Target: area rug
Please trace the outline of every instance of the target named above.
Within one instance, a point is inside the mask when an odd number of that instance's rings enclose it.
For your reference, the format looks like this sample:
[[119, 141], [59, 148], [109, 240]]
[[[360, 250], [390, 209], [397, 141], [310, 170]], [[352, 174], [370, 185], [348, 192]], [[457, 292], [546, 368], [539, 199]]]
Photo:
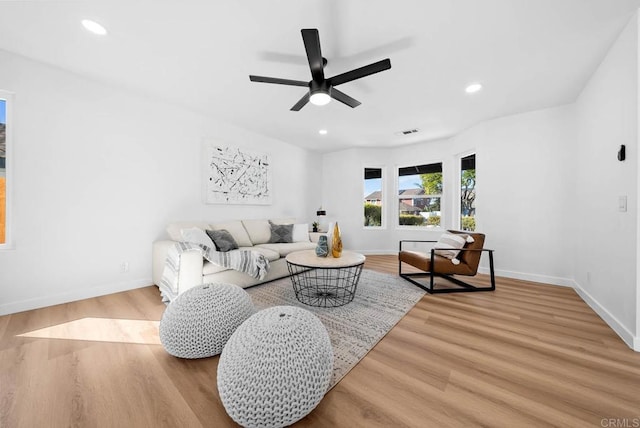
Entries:
[[329, 333], [334, 353], [334, 366], [330, 389], [334, 386], [377, 344], [424, 295], [424, 291], [396, 276], [363, 269], [354, 300], [346, 305], [335, 308], [321, 308], [304, 305], [296, 299], [290, 278], [284, 278], [270, 283], [247, 289], [255, 305], [258, 310], [281, 305], [290, 305], [305, 308], [319, 317]]

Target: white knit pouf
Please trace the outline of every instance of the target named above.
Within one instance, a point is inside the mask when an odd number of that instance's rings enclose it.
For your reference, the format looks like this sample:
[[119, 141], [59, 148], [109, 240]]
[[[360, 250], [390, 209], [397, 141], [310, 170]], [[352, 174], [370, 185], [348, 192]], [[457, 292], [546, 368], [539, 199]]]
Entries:
[[307, 415], [318, 405], [328, 388], [333, 368], [333, 351], [327, 331], [320, 319], [306, 309], [290, 306], [276, 306], [255, 313], [238, 328], [226, 344], [220, 357], [217, 374], [217, 385], [221, 400], [229, 416], [237, 423], [245, 427], [278, 427], [290, 425]]
[[166, 351], [171, 355], [182, 358], [203, 358], [213, 356], [221, 353], [224, 346], [238, 326], [255, 312], [252, 301], [247, 292], [237, 285], [216, 283], [218, 284], [206, 284], [194, 287], [181, 294], [167, 306], [160, 322], [159, 329], [160, 340]]

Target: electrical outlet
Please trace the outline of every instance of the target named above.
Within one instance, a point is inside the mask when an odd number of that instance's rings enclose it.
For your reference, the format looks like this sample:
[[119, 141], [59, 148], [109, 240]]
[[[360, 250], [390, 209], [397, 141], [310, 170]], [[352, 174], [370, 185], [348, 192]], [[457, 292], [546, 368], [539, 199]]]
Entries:
[[127, 261], [121, 263], [120, 268], [121, 273], [124, 273], [129, 272], [129, 262], [125, 262]]

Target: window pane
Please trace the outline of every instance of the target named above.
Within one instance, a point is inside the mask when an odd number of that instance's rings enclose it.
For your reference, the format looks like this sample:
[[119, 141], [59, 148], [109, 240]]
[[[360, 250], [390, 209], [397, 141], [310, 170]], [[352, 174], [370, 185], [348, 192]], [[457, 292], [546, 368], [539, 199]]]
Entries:
[[6, 100], [0, 99], [0, 244], [6, 243]]
[[442, 162], [433, 164], [419, 165], [399, 168], [398, 173], [399, 180], [398, 185], [399, 192], [398, 215], [399, 226], [439, 227], [441, 223], [441, 197], [443, 189], [442, 170]]
[[378, 227], [382, 226], [382, 168], [365, 168], [364, 173], [364, 227]]
[[475, 153], [461, 159], [461, 198], [460, 202], [461, 212], [460, 224], [462, 230], [471, 231], [476, 231], [475, 218], [476, 177], [475, 160]]

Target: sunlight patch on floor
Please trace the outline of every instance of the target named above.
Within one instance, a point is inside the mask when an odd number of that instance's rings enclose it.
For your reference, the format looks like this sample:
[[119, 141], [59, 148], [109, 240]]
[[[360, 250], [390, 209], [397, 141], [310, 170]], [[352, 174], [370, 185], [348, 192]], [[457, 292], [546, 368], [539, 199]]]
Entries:
[[159, 321], [121, 319], [101, 318], [94, 318], [88, 317], [36, 330], [18, 335], [20, 337], [75, 340], [140, 344], [160, 344], [158, 333]]

